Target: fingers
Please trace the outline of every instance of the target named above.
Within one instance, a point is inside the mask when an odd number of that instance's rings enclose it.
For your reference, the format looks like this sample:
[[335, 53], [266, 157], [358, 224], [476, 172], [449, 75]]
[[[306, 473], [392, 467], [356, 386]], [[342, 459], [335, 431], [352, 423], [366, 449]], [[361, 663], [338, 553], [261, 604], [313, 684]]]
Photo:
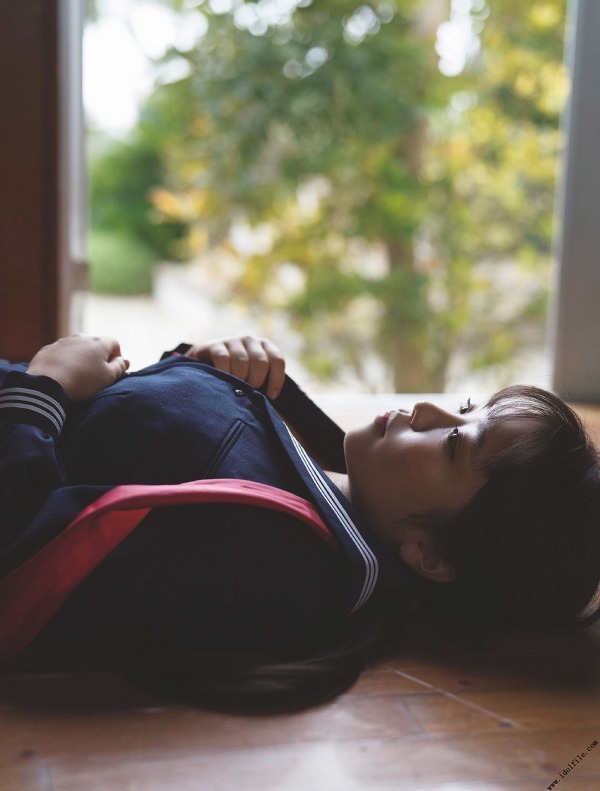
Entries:
[[102, 352], [112, 383], [119, 381], [124, 376], [130, 365], [130, 361], [123, 357], [119, 341], [114, 338], [105, 336], [97, 337], [92, 338], [99, 346]]
[[266, 338], [263, 342], [263, 347], [269, 359], [269, 369], [267, 395], [270, 399], [275, 399], [279, 394], [284, 383], [285, 377], [285, 359], [278, 348]]
[[247, 382], [254, 388], [260, 388], [268, 382], [267, 395], [271, 400], [279, 394], [285, 378], [285, 360], [278, 347], [267, 339], [251, 336], [243, 336], [215, 341], [202, 345], [193, 346], [188, 352], [189, 356], [211, 364], [221, 370]]
[[103, 345], [106, 351], [108, 361], [112, 360], [112, 359], [117, 357], [122, 356], [122, 354], [119, 341], [113, 338], [103, 337], [99, 339]]
[[122, 378], [130, 366], [130, 361], [123, 357], [119, 341], [114, 338], [106, 336], [96, 336], [92, 337], [79, 334], [75, 336], [85, 342], [96, 344], [99, 352], [106, 362], [110, 374], [115, 382]]
[[248, 374], [250, 367], [250, 357], [242, 338], [233, 338], [221, 341], [214, 344], [211, 350], [213, 363], [217, 368], [233, 375], [248, 382]]
[[[248, 336], [241, 339], [245, 351], [246, 359], [246, 375], [239, 378], [242, 378], [255, 388], [261, 387], [265, 382], [269, 374], [269, 359], [263, 347], [263, 341], [258, 338]], [[244, 364], [241, 361], [240, 367]], [[241, 357], [244, 358], [243, 352]]]
[[59, 340], [41, 349], [32, 359], [26, 371], [33, 375], [45, 375], [57, 381], [72, 401], [81, 401], [89, 398], [99, 391], [112, 384], [123, 376], [130, 363], [122, 357], [119, 342], [111, 338], [77, 334]]
[[123, 377], [130, 366], [130, 361], [125, 359], [120, 355], [112, 358], [107, 364], [110, 370], [114, 377], [115, 382]]

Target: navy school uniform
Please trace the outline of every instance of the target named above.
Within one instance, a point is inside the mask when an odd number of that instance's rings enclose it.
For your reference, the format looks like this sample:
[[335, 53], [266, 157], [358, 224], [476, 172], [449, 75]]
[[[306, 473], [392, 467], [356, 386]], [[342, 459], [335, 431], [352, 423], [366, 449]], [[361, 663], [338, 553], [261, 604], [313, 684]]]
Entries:
[[[24, 365], [0, 365], [0, 578], [9, 574], [61, 532], [88, 504], [113, 487], [123, 484], [175, 484], [198, 479], [233, 478], [268, 484], [303, 497], [314, 504], [338, 543], [339, 552], [294, 517], [254, 506], [221, 503], [157, 508], [82, 581], [39, 635], [36, 643], [126, 648], [157, 647], [216, 650], [281, 650], [300, 655], [303, 647], [325, 640], [345, 618], [364, 607], [381, 585], [402, 591], [410, 589], [408, 569], [381, 547], [359, 515], [305, 448], [310, 447], [326, 469], [344, 471], [343, 432], [288, 378], [275, 404], [247, 383], [191, 358], [170, 355], [148, 368], [132, 373], [86, 402], [72, 405], [60, 386], [50, 378], [29, 376]], [[303, 446], [293, 437], [280, 413], [302, 438]]]

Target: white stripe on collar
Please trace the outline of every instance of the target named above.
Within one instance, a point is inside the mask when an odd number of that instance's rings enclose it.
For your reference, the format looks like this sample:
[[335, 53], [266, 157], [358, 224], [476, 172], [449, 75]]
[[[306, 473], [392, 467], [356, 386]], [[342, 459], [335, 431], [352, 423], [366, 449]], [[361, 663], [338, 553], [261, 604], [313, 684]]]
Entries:
[[287, 428], [292, 441], [311, 478], [356, 547], [365, 565], [365, 580], [359, 597], [351, 612], [354, 612], [365, 604], [373, 592], [377, 581], [379, 570], [379, 565], [376, 557], [347, 512], [335, 495], [319, 470], [301, 445]]

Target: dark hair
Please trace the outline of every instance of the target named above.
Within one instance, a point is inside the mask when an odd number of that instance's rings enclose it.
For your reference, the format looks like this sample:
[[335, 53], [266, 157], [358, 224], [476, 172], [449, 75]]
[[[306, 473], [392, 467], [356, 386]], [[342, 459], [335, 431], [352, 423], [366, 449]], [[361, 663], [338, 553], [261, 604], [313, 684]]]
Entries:
[[[597, 522], [600, 511], [600, 486], [596, 451], [576, 414], [553, 394], [534, 387], [516, 386], [499, 391], [487, 404], [490, 424], [510, 417], [535, 422], [510, 447], [482, 464], [488, 482], [459, 515], [417, 514], [417, 521], [435, 531], [441, 549], [457, 566], [457, 579], [451, 583], [423, 583], [428, 603], [439, 613], [470, 624], [547, 626], [572, 622], [593, 598], [599, 579], [600, 535]], [[349, 688], [368, 665], [399, 650], [404, 622], [413, 614], [413, 601], [378, 592], [362, 611], [351, 617], [325, 645], [308, 647], [304, 656], [278, 661], [249, 660], [238, 655], [216, 662], [209, 656], [188, 671], [167, 655], [139, 656], [129, 666], [127, 675], [134, 683], [205, 708], [248, 714], [296, 711], [331, 700]]]
[[437, 610], [468, 622], [492, 625], [545, 627], [573, 623], [594, 597], [600, 577], [600, 484], [597, 453], [575, 412], [553, 394], [533, 386], [513, 386], [497, 392], [487, 403], [489, 424], [509, 418], [527, 421], [526, 431], [507, 448], [482, 464], [487, 482], [462, 513], [434, 527], [441, 549], [456, 565], [456, 581], [429, 587], [428, 596]]
[[125, 679], [146, 690], [209, 710], [248, 715], [286, 713], [299, 711], [333, 700], [352, 686], [366, 667], [380, 658], [381, 635], [384, 631], [383, 620], [370, 604], [340, 626], [339, 632], [319, 646], [305, 646], [303, 654], [278, 658], [261, 656], [260, 652], [227, 651], [223, 652], [190, 652], [174, 650], [132, 655], [124, 668]]

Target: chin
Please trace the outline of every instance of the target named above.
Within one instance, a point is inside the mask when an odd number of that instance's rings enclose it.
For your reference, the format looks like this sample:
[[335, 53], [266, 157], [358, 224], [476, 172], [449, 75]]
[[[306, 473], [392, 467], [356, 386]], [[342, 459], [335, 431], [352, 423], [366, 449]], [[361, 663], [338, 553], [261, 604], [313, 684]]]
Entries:
[[357, 454], [362, 454], [372, 444], [374, 437], [372, 424], [364, 424], [348, 431], [345, 436], [344, 443], [344, 449], [346, 457], [351, 456], [357, 457]]

